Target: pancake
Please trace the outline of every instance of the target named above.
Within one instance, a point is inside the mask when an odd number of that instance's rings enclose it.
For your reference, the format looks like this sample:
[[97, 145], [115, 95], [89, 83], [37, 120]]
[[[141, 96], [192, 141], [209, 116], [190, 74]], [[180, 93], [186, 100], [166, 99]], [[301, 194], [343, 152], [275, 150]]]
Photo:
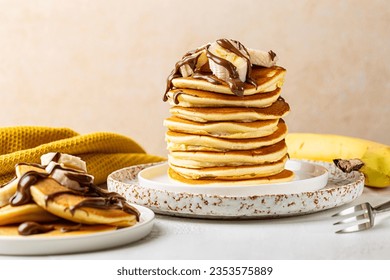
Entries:
[[[47, 232], [43, 233], [29, 235], [28, 239], [29, 238], [41, 237], [62, 236], [72, 236], [86, 234], [96, 233], [100, 232], [116, 230], [118, 227], [107, 225], [83, 225], [70, 222], [62, 221], [61, 222], [49, 223], [43, 223], [39, 225], [53, 228]], [[19, 225], [9, 225], [7, 226], [0, 226], [0, 236], [21, 236], [18, 231]]]
[[216, 93], [205, 91], [190, 89], [178, 89], [170, 90], [167, 94], [168, 100], [170, 105], [174, 106], [178, 105], [184, 107], [256, 107], [261, 108], [270, 106], [273, 103], [278, 99], [281, 93], [281, 89], [278, 88], [272, 91], [254, 94], [253, 95], [239, 96]]
[[242, 139], [247, 138], [256, 138], [270, 135], [275, 132], [277, 128], [278, 120], [265, 120], [250, 122], [211, 122], [201, 123], [175, 117], [171, 117], [164, 120], [164, 125], [171, 131], [210, 136], [222, 138]]
[[242, 150], [250, 150], [272, 145], [277, 143], [283, 140], [287, 133], [287, 127], [283, 120], [280, 120], [276, 131], [272, 134], [267, 136], [249, 139], [226, 139], [214, 137], [191, 134], [181, 133], [167, 130], [165, 138], [167, 143], [167, 147], [169, 151], [219, 151]]
[[[263, 67], [252, 67], [252, 77], [258, 86], [256, 87], [250, 84], [245, 83], [244, 95], [252, 95], [257, 93], [266, 92], [272, 91], [283, 86], [286, 70], [279, 66], [274, 66], [269, 68]], [[200, 90], [220, 93], [233, 95], [234, 94], [229, 87], [226, 82], [221, 81], [221, 84], [214, 84], [205, 80], [192, 78], [193, 77], [185, 77], [187, 78], [180, 77], [172, 80], [172, 83], [175, 88], [183, 88], [196, 89]]]
[[281, 160], [274, 162], [255, 165], [241, 166], [229, 166], [217, 167], [195, 168], [188, 168], [176, 166], [169, 162], [169, 166], [177, 173], [186, 178], [191, 179], [209, 179], [228, 180], [232, 180], [253, 179], [268, 176], [274, 175], [284, 170], [285, 163], [287, 160], [287, 156], [284, 156]]
[[235, 186], [233, 185], [240, 186], [250, 185], [267, 184], [278, 183], [291, 181], [293, 179], [294, 175], [292, 171], [284, 169], [284, 170], [277, 174], [260, 178], [253, 179], [239, 180], [231, 180], [209, 179], [189, 179], [184, 177], [180, 175], [170, 168], [169, 167], [168, 174], [171, 180], [190, 185], [214, 185], [223, 187], [224, 186]]
[[122, 227], [133, 226], [137, 221], [136, 215], [128, 213], [119, 209], [105, 209], [104, 207], [109, 201], [101, 201], [102, 205], [102, 209], [89, 207], [88, 208], [89, 202], [93, 201], [93, 204], [96, 205], [94, 198], [86, 197], [70, 193], [68, 188], [61, 185], [56, 181], [50, 178], [38, 182], [31, 187], [31, 195], [35, 203], [37, 203], [40, 207], [57, 216], [74, 222], [86, 224], [107, 224]]
[[44, 209], [33, 203], [24, 205], [16, 206], [7, 205], [1, 208], [0, 209], [0, 225], [14, 224], [23, 222], [27, 221], [46, 222], [54, 221], [60, 219], [55, 216], [44, 210]]
[[181, 118], [190, 120], [198, 122], [221, 121], [233, 121], [248, 122], [262, 120], [277, 119], [281, 118], [285, 116], [289, 113], [290, 109], [288, 104], [281, 98], [280, 98], [270, 106], [263, 108], [254, 108], [232, 107], [190, 107], [192, 108], [177, 106], [171, 107], [170, 110], [171, 115]]
[[9, 200], [15, 192], [17, 188], [17, 183], [18, 185], [19, 178], [16, 177], [12, 179], [12, 180], [5, 184], [0, 187], [0, 207], [2, 207], [9, 204]]
[[176, 166], [191, 168], [199, 168], [221, 166], [233, 166], [250, 165], [263, 164], [269, 162], [274, 162], [283, 158], [287, 153], [287, 147], [284, 141], [281, 141], [276, 144], [252, 150], [219, 152], [195, 152], [187, 151], [183, 152], [179, 151], [172, 151], [168, 156], [168, 161]]

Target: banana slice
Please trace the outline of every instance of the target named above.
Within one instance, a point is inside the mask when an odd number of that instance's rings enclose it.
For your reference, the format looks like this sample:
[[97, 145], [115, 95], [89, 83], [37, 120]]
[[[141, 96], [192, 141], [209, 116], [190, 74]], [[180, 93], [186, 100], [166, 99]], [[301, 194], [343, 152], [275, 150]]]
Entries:
[[[236, 72], [240, 81], [245, 82], [248, 68], [248, 64], [246, 59], [222, 47], [218, 42], [215, 42], [210, 45], [208, 49], [210, 53], [216, 57], [216, 59], [209, 59], [209, 65], [212, 73], [220, 79], [226, 81], [233, 76]], [[232, 40], [229, 40], [230, 43], [240, 51], [242, 55], [247, 56], [240, 48], [236, 42]], [[233, 68], [228, 64], [232, 64], [234, 66]]]
[[268, 52], [260, 50], [250, 49], [248, 47], [248, 52], [250, 56], [250, 59], [251, 63], [259, 66], [270, 67], [275, 66], [278, 59], [278, 58], [275, 53], [271, 50]]
[[180, 71], [181, 75], [185, 78], [191, 76], [194, 72], [191, 67], [187, 64], [185, 64], [180, 67]]
[[81, 187], [78, 181], [73, 179], [77, 178], [79, 179], [82, 177], [84, 183], [93, 183], [94, 177], [86, 173], [86, 163], [78, 157], [67, 154], [55, 153], [48, 153], [41, 156], [41, 161], [42, 165], [46, 166], [45, 170], [50, 176], [52, 178], [61, 184], [75, 190]]
[[91, 184], [94, 180], [93, 176], [75, 169], [71, 168], [64, 167], [55, 162], [51, 161], [47, 166], [45, 170], [50, 176], [52, 178], [62, 185], [74, 190], [80, 189], [80, 185], [79, 180], [85, 184]]
[[198, 57], [196, 66], [196, 70], [200, 69], [201, 68], [208, 63], [208, 59], [206, 49], [207, 46], [208, 48], [208, 44], [206, 45], [201, 47], [200, 55]]
[[184, 64], [180, 67], [180, 71], [181, 75], [185, 78], [190, 76], [194, 74], [194, 72], [198, 70], [207, 63], [208, 63], [208, 60], [205, 48], [209, 45], [205, 45], [194, 51], [188, 53], [184, 56], [183, 60]]
[[45, 166], [49, 165], [50, 162], [55, 162], [64, 166], [82, 171], [87, 172], [86, 163], [78, 157], [72, 155], [50, 152], [52, 153], [48, 153], [41, 156], [41, 164]]

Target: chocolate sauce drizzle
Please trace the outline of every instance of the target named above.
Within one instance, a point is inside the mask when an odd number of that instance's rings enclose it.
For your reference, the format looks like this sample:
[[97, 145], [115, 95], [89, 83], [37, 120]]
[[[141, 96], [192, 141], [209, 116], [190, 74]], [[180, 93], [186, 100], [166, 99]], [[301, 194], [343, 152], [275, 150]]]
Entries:
[[[247, 63], [247, 67], [246, 80], [245, 82], [252, 84], [253, 86], [257, 87], [257, 85], [256, 81], [252, 78], [251, 73], [252, 75], [252, 66], [249, 58], [250, 56], [248, 50], [239, 42], [235, 40], [231, 40], [234, 42], [238, 45], [238, 48], [232, 44], [229, 40], [225, 39], [221, 39], [217, 40], [217, 42], [220, 46], [226, 49], [240, 57], [244, 59]], [[246, 55], [243, 54], [242, 51], [245, 52]]]
[[[245, 82], [242, 82], [239, 78], [238, 72], [235, 66], [230, 62], [213, 54], [209, 50], [210, 43], [195, 50], [193, 50], [184, 55], [181, 60], [176, 63], [175, 67], [167, 79], [167, 83], [166, 90], [163, 97], [164, 102], [168, 100], [168, 92], [173, 88], [172, 81], [175, 78], [181, 77], [180, 66], [187, 65], [193, 70], [192, 78], [205, 80], [213, 84], [221, 85], [222, 81], [212, 74], [208, 73], [202, 73], [200, 69], [196, 69], [197, 62], [202, 50], [206, 50], [207, 57], [226, 69], [228, 70], [229, 76], [228, 80], [226, 81], [231, 91], [238, 96], [243, 96], [245, 87], [245, 83], [249, 83], [257, 88], [257, 84], [251, 75], [252, 73], [252, 66], [250, 62], [248, 50], [239, 42], [234, 40], [231, 40], [237, 44], [238, 48], [227, 39], [220, 39], [216, 42], [222, 47], [242, 58], [246, 60], [247, 64], [247, 70]], [[174, 94], [173, 99], [175, 104], [179, 104], [178, 97], [179, 92]], [[270, 53], [271, 56], [274, 55]]]
[[[29, 221], [23, 223], [18, 226], [18, 233], [21, 235], [25, 236], [37, 234], [46, 233], [52, 231], [56, 229], [54, 225], [50, 225], [50, 224], [46, 225], [35, 222]], [[64, 226], [59, 228], [60, 232], [64, 233], [81, 230], [82, 226], [83, 225], [79, 223], [74, 225]]]
[[240, 80], [239, 78], [238, 71], [237, 71], [235, 66], [230, 62], [213, 54], [208, 50], [207, 51], [207, 57], [212, 60], [217, 64], [221, 65], [223, 67], [228, 71], [229, 75], [227, 82], [229, 87], [234, 94], [238, 96], [243, 96], [244, 88], [245, 83]]
[[[65, 168], [60, 165], [55, 165], [53, 169], [49, 172], [29, 171], [22, 175], [18, 183], [16, 192], [10, 199], [10, 204], [13, 206], [23, 205], [32, 202], [32, 197], [30, 192], [31, 186], [42, 180], [47, 179], [56, 169], [60, 169], [65, 172], [65, 176], [72, 180], [78, 182], [78, 187], [63, 186], [68, 189], [56, 192], [46, 196], [45, 201], [46, 204], [55, 198], [64, 194], [72, 194], [83, 197], [83, 200], [77, 204], [63, 211], [69, 210], [73, 215], [76, 210], [82, 207], [86, 207], [102, 209], [118, 209], [130, 214], [135, 215], [138, 222], [140, 214], [137, 209], [129, 205], [126, 201], [124, 197], [115, 192], [110, 192], [99, 187], [93, 184], [93, 177], [85, 173], [72, 169]], [[37, 166], [37, 164], [20, 163], [22, 164], [27, 165]], [[43, 168], [46, 166], [38, 166]]]
[[222, 80], [218, 79], [215, 75], [209, 74], [205, 74], [198, 72], [196, 72], [191, 76], [195, 79], [202, 79], [207, 81], [213, 84], [217, 85], [221, 85], [223, 82]]
[[18, 206], [26, 204], [32, 202], [32, 199], [30, 191], [31, 186], [35, 184], [40, 180], [45, 179], [49, 177], [49, 174], [41, 172], [33, 171], [29, 171], [22, 175], [22, 176], [19, 181], [17, 186], [17, 190], [14, 195], [10, 198], [10, 204], [13, 206]]
[[30, 222], [25, 222], [19, 225], [18, 229], [18, 233], [21, 235], [25, 236], [30, 235], [44, 233], [51, 231], [55, 229], [53, 225], [44, 225], [34, 222], [28, 221]]
[[168, 94], [167, 96], [168, 91], [172, 88], [172, 80], [175, 78], [181, 77], [180, 68], [182, 66], [187, 65], [195, 72], [197, 62], [202, 50], [207, 49], [209, 45], [207, 45], [188, 52], [182, 57], [182, 59], [175, 64], [175, 67], [170, 74], [167, 79], [167, 84], [165, 93], [163, 97], [163, 101], [166, 102], [168, 99]]

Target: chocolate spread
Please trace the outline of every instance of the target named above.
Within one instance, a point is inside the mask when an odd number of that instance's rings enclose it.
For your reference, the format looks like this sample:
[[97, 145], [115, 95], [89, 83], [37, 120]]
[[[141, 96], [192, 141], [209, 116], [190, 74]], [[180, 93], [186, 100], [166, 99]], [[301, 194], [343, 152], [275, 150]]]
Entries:
[[31, 235], [35, 234], [44, 233], [51, 231], [55, 229], [53, 225], [44, 225], [34, 222], [25, 222], [21, 224], [20, 224], [18, 228], [18, 233], [25, 236], [27, 235]]

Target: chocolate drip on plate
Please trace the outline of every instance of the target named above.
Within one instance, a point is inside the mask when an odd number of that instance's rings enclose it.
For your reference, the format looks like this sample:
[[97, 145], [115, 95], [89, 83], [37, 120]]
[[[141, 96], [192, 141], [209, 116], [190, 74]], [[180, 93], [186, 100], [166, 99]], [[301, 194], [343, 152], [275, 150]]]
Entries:
[[19, 225], [18, 229], [18, 233], [21, 235], [25, 236], [30, 235], [44, 233], [49, 232], [55, 229], [53, 225], [44, 225], [34, 222], [28, 221], [30, 222], [25, 222]]

